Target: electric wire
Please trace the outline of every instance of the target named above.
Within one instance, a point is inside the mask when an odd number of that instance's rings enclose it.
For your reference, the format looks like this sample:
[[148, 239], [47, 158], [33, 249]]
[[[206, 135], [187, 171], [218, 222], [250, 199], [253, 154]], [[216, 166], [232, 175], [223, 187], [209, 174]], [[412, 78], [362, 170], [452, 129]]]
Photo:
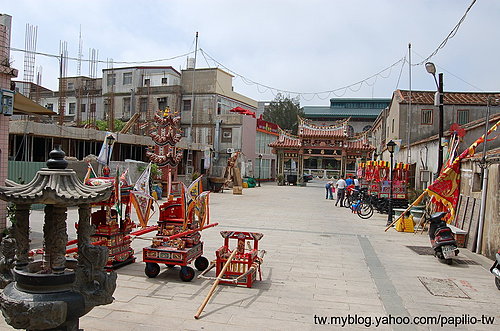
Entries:
[[[456, 78], [462, 82], [481, 92], [485, 92], [485, 90], [470, 83], [466, 81], [460, 77], [454, 74], [442, 66], [440, 65], [436, 65], [436, 67], [441, 69], [452, 76]], [[412, 49], [412, 53], [420, 57], [421, 58], [423, 58], [423, 56], [416, 52]]]
[[462, 17], [459, 21], [447, 36], [441, 43], [430, 55], [420, 62], [418, 63], [412, 64], [412, 66], [417, 66], [422, 65], [427, 62], [434, 56], [443, 48], [444, 48], [448, 41], [454, 37], [458, 31], [461, 25], [465, 19], [468, 13], [474, 4], [475, 4], [476, 0], [472, 0], [471, 4], [469, 6]]
[[[362, 88], [363, 84], [373, 87], [377, 81], [379, 76], [385, 79], [390, 77], [392, 73], [392, 68], [402, 63], [400, 74], [398, 78], [397, 86], [399, 85], [402, 69], [406, 60], [406, 56], [391, 65], [372, 75], [364, 79], [346, 86], [324, 91], [308, 92], [299, 92], [275, 88], [255, 81], [233, 71], [211, 56], [201, 48], [199, 48], [205, 59], [209, 67], [210, 67], [207, 57], [216, 64], [216, 67], [222, 67], [230, 73], [239, 78], [247, 85], [256, 85], [258, 93], [266, 93], [260, 91], [260, 87], [265, 88], [265, 91], [269, 91], [275, 96], [279, 93], [299, 96], [307, 100], [307, 96], [316, 97], [320, 98], [318, 94], [328, 94], [328, 98], [332, 93], [338, 97], [345, 95], [348, 89], [353, 92], [357, 92]], [[426, 58], [420, 62], [410, 65], [416, 66], [424, 64], [446, 46], [447, 42], [455, 36], [471, 8], [477, 0], [473, 0], [459, 21], [447, 36], [436, 49]], [[117, 64], [144, 64], [168, 61], [187, 56], [198, 50], [194, 50], [187, 53], [168, 58], [139, 61], [113, 61]], [[36, 51], [38, 52], [30, 52], [39, 55], [60, 59], [59, 55], [52, 54]], [[71, 60], [89, 62], [92, 60], [72, 57], [65, 57], [66, 60]], [[4, 46], [12, 51], [27, 52], [27, 50]], [[452, 74], [454, 76], [476, 89], [480, 89]], [[97, 60], [98, 63], [108, 63], [105, 61], [101, 60]], [[387, 77], [382, 73], [389, 71]], [[339, 96], [337, 92], [343, 91]], [[373, 83], [369, 82], [374, 77]]]
[[[162, 62], [168, 61], [176, 59], [187, 56], [195, 52], [194, 50], [189, 52], [179, 55], [168, 58], [155, 59], [151, 60], [135, 61], [113, 61], [113, 64], [142, 64]], [[13, 47], [0, 46], [0, 47], [9, 49], [10, 51], [23, 52], [29, 52], [37, 55], [60, 59], [60, 55], [58, 55], [42, 52], [37, 51], [35, 52], [17, 48]], [[65, 57], [65, 59], [74, 61], [78, 61], [79, 59], [75, 57]], [[98, 60], [95, 62], [107, 64], [109, 61], [102, 60]], [[91, 59], [81, 59], [81, 61], [86, 62], [91, 62]]]
[[399, 86], [400, 79], [402, 75], [402, 73], [405, 63], [407, 63], [406, 58], [406, 57], [405, 55], [400, 71], [397, 82], [396, 87], [395, 89], [397, 90]]
[[[341, 95], [345, 95], [347, 88], [353, 92], [358, 92], [362, 88], [363, 84], [370, 86], [369, 81], [374, 78], [378, 78], [378, 76], [384, 77], [383, 73], [387, 71], [392, 71], [392, 68], [396, 66], [400, 63], [405, 61], [405, 57], [400, 59], [391, 65], [368, 77], [352, 84], [331, 90], [311, 92], [303, 92], [293, 91], [275, 88], [265, 84], [259, 83], [240, 74], [229, 68], [217, 60], [205, 51], [201, 47], [199, 51], [219, 66], [223, 68], [230, 73], [239, 78], [248, 85], [254, 85], [258, 86], [263, 87], [273, 92], [275, 91], [279, 93], [296, 95], [301, 97], [312, 95], [312, 96], [320, 94], [333, 93], [337, 95], [335, 92], [344, 91]], [[387, 77], [391, 76], [389, 74]]]

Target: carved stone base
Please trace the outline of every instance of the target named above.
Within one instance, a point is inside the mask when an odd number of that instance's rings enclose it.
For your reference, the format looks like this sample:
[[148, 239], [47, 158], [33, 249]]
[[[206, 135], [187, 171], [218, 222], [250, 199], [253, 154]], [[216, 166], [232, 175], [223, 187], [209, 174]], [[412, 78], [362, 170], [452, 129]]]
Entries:
[[40, 274], [36, 274], [15, 270], [15, 278], [17, 281], [7, 285], [0, 297], [0, 307], [7, 323], [16, 329], [37, 330], [54, 330], [69, 331], [78, 330], [78, 318], [86, 314], [84, 298], [81, 294], [70, 290], [72, 284], [75, 277], [74, 273], [68, 273], [64, 275], [56, 275], [52, 274], [40, 276]]

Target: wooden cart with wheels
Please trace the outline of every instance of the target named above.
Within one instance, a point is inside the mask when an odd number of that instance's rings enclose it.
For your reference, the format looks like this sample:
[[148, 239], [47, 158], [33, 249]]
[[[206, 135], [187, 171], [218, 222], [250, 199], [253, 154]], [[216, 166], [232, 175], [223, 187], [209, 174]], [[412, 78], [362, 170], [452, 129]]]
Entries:
[[158, 226], [158, 231], [152, 242], [152, 246], [143, 248], [143, 261], [146, 262], [145, 271], [146, 276], [153, 278], [159, 274], [161, 264], [171, 267], [180, 266], [179, 276], [182, 281], [189, 282], [194, 278], [195, 274], [194, 269], [189, 266], [193, 261], [196, 269], [203, 272], [209, 265], [209, 260], [202, 256], [203, 252], [203, 243], [201, 240], [200, 230], [215, 226], [219, 223], [205, 225], [208, 221], [208, 192], [204, 192], [199, 195], [194, 203], [194, 207], [185, 212], [185, 194], [183, 193], [161, 205]]

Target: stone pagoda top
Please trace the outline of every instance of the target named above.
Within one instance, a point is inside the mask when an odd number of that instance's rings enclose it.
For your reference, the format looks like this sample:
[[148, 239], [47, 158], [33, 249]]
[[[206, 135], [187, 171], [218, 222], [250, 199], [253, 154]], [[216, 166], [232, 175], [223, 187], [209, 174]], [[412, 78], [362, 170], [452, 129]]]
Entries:
[[49, 153], [50, 158], [47, 162], [47, 168], [43, 168], [39, 170], [32, 181], [27, 184], [13, 184], [10, 187], [0, 186], [0, 199], [18, 204], [43, 204], [67, 206], [72, 206], [84, 204], [89, 204], [109, 199], [112, 192], [110, 184], [94, 187], [83, 184], [78, 178], [72, 169], [66, 169], [68, 163], [64, 158], [65, 154], [58, 146], [57, 148]]

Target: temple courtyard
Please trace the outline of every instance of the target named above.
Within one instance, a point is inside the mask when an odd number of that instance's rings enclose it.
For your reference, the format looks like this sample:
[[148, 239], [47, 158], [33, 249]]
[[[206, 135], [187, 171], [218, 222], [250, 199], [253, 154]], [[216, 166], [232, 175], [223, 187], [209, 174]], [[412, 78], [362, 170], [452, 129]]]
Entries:
[[[259, 187], [243, 190], [243, 195], [233, 195], [230, 191], [210, 194], [210, 223], [219, 222], [218, 226], [203, 231], [204, 254], [210, 261], [215, 258], [214, 251], [224, 243], [219, 231], [250, 231], [264, 233], [259, 247], [267, 251], [262, 266], [262, 281], [256, 281], [253, 288], [220, 285], [198, 321], [192, 318], [210, 289], [212, 282], [195, 278], [190, 283], [179, 280], [179, 267], [172, 269], [163, 266], [157, 278], [148, 278], [144, 273], [145, 265], [142, 261], [142, 248], [150, 245], [151, 232], [133, 241], [137, 261], [117, 270], [118, 277], [114, 303], [97, 307], [80, 319], [80, 328], [88, 330], [321, 330], [342, 328], [351, 329], [375, 328], [382, 330], [497, 330], [500, 323], [500, 310], [496, 304], [500, 294], [489, 271], [493, 261], [462, 248], [457, 262], [450, 266], [441, 263], [433, 256], [428, 254], [429, 242], [427, 233], [400, 233], [392, 229], [384, 233], [387, 216], [375, 213], [371, 219], [363, 220], [345, 208], [335, 207], [333, 201], [325, 199], [324, 181], [311, 181], [306, 187], [278, 186], [274, 183], [267, 183]], [[40, 242], [43, 211], [32, 211], [32, 248], [40, 247]], [[68, 213], [70, 239], [75, 238], [73, 221], [77, 216], [77, 209], [71, 209]], [[0, 330], [13, 330], [1, 318]], [[156, 224], [158, 212], [149, 223]], [[215, 270], [208, 274], [215, 277]]]

